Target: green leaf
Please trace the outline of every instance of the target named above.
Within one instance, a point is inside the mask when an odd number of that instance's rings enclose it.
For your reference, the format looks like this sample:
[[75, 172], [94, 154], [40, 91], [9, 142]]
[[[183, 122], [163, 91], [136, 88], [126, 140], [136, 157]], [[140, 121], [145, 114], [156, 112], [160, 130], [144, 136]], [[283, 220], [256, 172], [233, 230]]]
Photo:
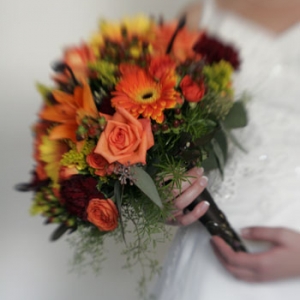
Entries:
[[161, 208], [163, 207], [162, 203], [155, 184], [151, 177], [150, 176], [143, 168], [135, 166], [131, 167], [131, 175], [135, 178], [134, 183], [142, 192], [148, 196], [150, 200], [154, 202], [155, 204]]
[[119, 213], [120, 225], [123, 239], [126, 245], [125, 233], [124, 226], [122, 218], [121, 210], [122, 200], [122, 187], [119, 181], [120, 180], [117, 180], [114, 185], [114, 196]]
[[243, 101], [235, 101], [231, 109], [223, 122], [223, 124], [227, 129], [231, 129], [244, 127], [246, 126], [248, 122], [247, 113]]
[[218, 143], [222, 151], [224, 157], [224, 161], [226, 162], [228, 153], [228, 139], [226, 134], [224, 130], [222, 129], [221, 129], [217, 131], [214, 137]]
[[38, 91], [41, 95], [46, 103], [50, 102], [49, 101], [47, 98], [52, 91], [52, 89], [45, 86], [45, 85], [38, 83], [36, 83], [36, 87]]
[[219, 144], [216, 139], [214, 139], [210, 142], [212, 143], [213, 150], [217, 159], [219, 169], [222, 176], [223, 178], [224, 171], [225, 161], [224, 157], [223, 152]]
[[71, 228], [67, 226], [63, 223], [58, 227], [57, 227], [55, 231], [52, 234], [50, 238], [51, 241], [55, 241], [57, 240]]
[[222, 126], [222, 128], [226, 134], [233, 144], [237, 147], [242, 151], [246, 153], [247, 153], [247, 151], [240, 143], [235, 136], [234, 136], [230, 130], [229, 130], [224, 126]]
[[209, 155], [208, 156], [201, 164], [201, 165], [205, 170], [206, 171], [210, 171], [215, 169], [218, 168], [218, 164], [217, 159], [213, 150], [211, 148], [211, 151], [209, 151]]

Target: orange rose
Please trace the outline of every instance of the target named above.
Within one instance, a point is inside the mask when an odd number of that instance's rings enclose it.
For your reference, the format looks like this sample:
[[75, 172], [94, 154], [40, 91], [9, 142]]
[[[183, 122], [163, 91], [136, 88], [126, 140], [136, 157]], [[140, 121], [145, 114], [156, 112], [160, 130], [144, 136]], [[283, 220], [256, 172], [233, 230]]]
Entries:
[[108, 162], [103, 156], [92, 151], [87, 157], [86, 160], [89, 166], [95, 169], [95, 174], [101, 176], [109, 175], [113, 173], [114, 169], [114, 165], [113, 164], [109, 164]]
[[118, 211], [113, 201], [109, 199], [103, 199], [95, 198], [90, 200], [87, 209], [87, 217], [88, 221], [95, 225], [97, 227], [102, 231], [111, 231], [118, 227]]
[[95, 150], [94, 152], [102, 155], [109, 163], [118, 162], [122, 164], [131, 163], [129, 164], [141, 163], [146, 164], [146, 154], [148, 149], [153, 146], [154, 140], [152, 132], [150, 119], [136, 119], [127, 111], [121, 107], [117, 107], [114, 116], [102, 115], [106, 118], [107, 122], [105, 129], [101, 135]]
[[180, 86], [183, 95], [186, 100], [190, 102], [199, 102], [203, 98], [205, 91], [205, 89], [204, 84], [202, 80], [198, 84], [192, 80], [192, 78], [188, 75], [186, 75], [181, 81]]

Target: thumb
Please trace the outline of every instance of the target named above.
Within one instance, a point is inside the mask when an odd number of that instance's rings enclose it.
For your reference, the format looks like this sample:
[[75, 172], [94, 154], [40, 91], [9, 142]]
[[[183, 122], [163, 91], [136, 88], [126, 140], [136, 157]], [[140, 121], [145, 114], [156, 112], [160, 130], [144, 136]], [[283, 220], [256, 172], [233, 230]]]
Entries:
[[265, 241], [270, 242], [274, 244], [281, 245], [286, 244], [289, 240], [291, 232], [288, 230], [283, 228], [275, 227], [274, 228], [268, 227], [252, 227], [248, 228], [245, 228], [241, 230], [242, 236], [246, 239], [252, 240]]

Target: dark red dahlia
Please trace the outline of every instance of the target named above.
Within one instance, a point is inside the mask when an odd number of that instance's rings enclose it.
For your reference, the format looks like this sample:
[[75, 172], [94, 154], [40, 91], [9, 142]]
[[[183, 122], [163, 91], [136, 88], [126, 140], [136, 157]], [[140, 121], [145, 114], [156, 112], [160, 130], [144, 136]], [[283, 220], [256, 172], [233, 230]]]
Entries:
[[203, 34], [195, 44], [193, 50], [197, 53], [201, 54], [209, 64], [216, 63], [222, 60], [229, 62], [233, 67], [236, 71], [240, 65], [240, 61], [238, 53], [236, 49], [229, 44], [225, 44], [218, 39], [214, 37], [208, 36], [207, 34]]
[[86, 221], [86, 209], [90, 200], [94, 198], [98, 198], [103, 199], [104, 195], [96, 189], [97, 184], [97, 180], [93, 177], [81, 175], [74, 175], [69, 179], [61, 182], [60, 193], [61, 199], [69, 213], [75, 215], [81, 219]]

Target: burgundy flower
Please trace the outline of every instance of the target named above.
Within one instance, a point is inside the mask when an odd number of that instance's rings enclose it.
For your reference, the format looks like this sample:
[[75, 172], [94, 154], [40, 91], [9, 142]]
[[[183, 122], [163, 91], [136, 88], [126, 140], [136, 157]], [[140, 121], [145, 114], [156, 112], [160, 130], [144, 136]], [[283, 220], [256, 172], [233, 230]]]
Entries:
[[206, 60], [209, 64], [216, 63], [222, 60], [229, 62], [233, 67], [236, 71], [240, 65], [240, 61], [238, 53], [235, 48], [230, 45], [222, 43], [221, 41], [216, 38], [208, 36], [207, 34], [203, 34], [195, 44], [193, 50], [197, 53], [201, 54]]
[[75, 215], [83, 220], [87, 220], [86, 209], [90, 200], [94, 198], [101, 198], [99, 199], [105, 198], [103, 194], [96, 188], [97, 184], [97, 180], [93, 177], [81, 175], [73, 175], [69, 180], [61, 181], [60, 193], [61, 199], [69, 213]]
[[105, 114], [112, 115], [115, 113], [115, 109], [111, 106], [111, 97], [109, 96], [103, 96], [101, 100], [101, 105], [100, 103], [97, 107], [100, 112]]

